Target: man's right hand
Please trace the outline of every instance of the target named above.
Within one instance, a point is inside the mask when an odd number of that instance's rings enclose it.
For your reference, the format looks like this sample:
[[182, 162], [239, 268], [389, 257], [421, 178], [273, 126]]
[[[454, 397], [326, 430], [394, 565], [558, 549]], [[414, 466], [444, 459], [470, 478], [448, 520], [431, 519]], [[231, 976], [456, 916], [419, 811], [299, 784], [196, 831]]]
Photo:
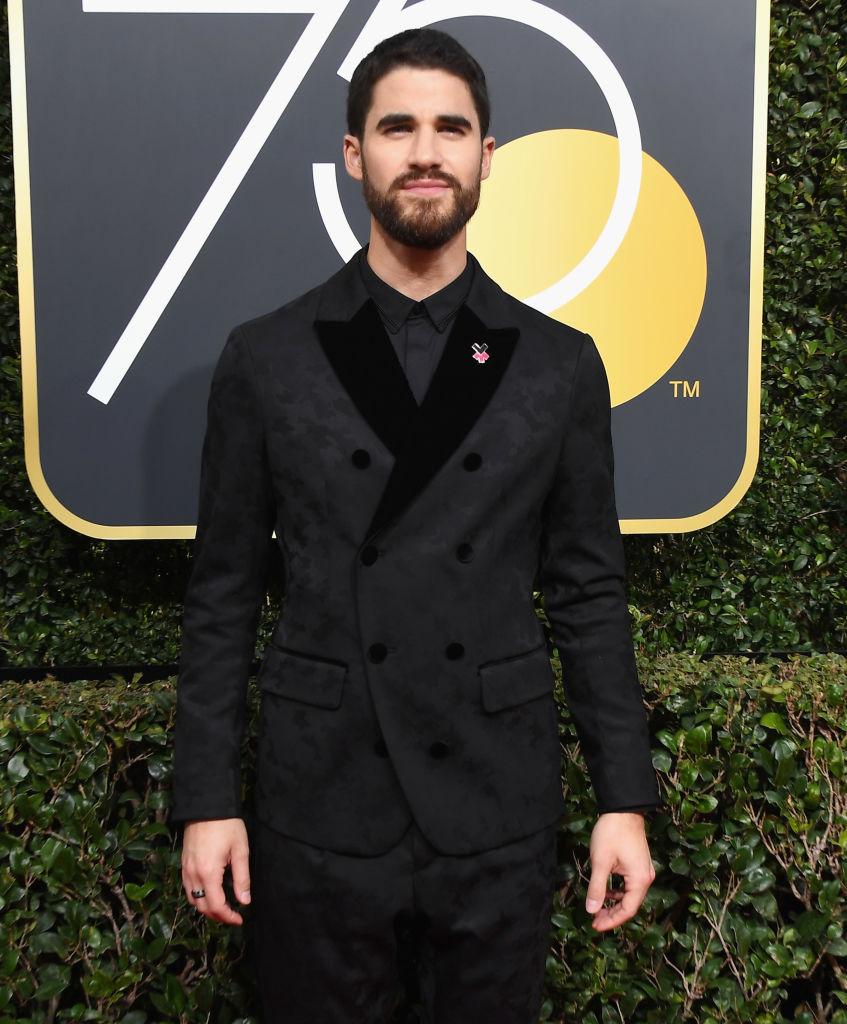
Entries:
[[[250, 903], [249, 852], [247, 832], [243, 819], [239, 818], [190, 821], [184, 827], [181, 862], [183, 887], [189, 902], [210, 919], [233, 925], [242, 925], [243, 918], [227, 904], [223, 886], [223, 879], [226, 866], [231, 866], [234, 893], [239, 903], [245, 905]], [[201, 889], [205, 891], [205, 897], [193, 897], [190, 892]]]

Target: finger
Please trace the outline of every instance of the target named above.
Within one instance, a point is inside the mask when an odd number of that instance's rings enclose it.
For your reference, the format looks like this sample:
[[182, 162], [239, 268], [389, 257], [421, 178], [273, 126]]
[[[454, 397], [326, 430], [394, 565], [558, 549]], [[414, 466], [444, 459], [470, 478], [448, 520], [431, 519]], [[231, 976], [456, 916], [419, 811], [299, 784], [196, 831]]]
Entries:
[[594, 915], [592, 926], [595, 930], [602, 931], [619, 926], [634, 917], [643, 900], [649, 885], [640, 881], [636, 884], [627, 879], [627, 887], [622, 891], [610, 890], [610, 897], [616, 901], [612, 907], [604, 907]]
[[617, 889], [607, 888], [605, 895], [604, 904], [610, 901], [618, 902], [623, 898], [625, 890], [623, 889]]
[[600, 910], [606, 895], [611, 867], [611, 862], [598, 860], [592, 863], [592, 869], [587, 893], [585, 906], [588, 913], [594, 913]]
[[251, 899], [250, 888], [249, 861], [249, 848], [245, 846], [240, 846], [233, 850], [231, 858], [231, 867], [234, 893], [239, 903], [244, 904], [249, 904]]
[[182, 883], [187, 902], [194, 907], [198, 906], [197, 899], [191, 893], [202, 888], [198, 880], [191, 874], [185, 870], [182, 871]]
[[227, 924], [239, 925], [243, 923], [242, 917], [227, 904], [222, 882], [222, 876], [203, 876], [201, 887], [205, 890], [206, 896], [198, 901], [198, 905], [204, 914], [211, 919]]
[[[206, 913], [208, 905], [208, 901], [204, 891], [204, 885], [199, 877], [193, 880], [189, 879], [184, 882], [184, 887], [187, 901], [196, 911], [208, 916]], [[204, 892], [204, 895], [195, 897], [193, 894], [194, 890]]]

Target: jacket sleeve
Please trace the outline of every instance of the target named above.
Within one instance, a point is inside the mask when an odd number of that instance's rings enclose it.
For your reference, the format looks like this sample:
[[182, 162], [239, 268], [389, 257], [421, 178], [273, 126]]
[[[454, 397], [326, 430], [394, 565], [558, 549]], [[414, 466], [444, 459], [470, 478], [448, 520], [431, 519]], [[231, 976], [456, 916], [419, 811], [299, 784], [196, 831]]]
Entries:
[[625, 557], [615, 500], [610, 391], [604, 365], [593, 338], [585, 334], [578, 354], [570, 392], [570, 401], [556, 475], [544, 504], [538, 581], [562, 667], [563, 687], [592, 783], [598, 812], [657, 809], [661, 801], [651, 755], [647, 714], [637, 670], [624, 582]]
[[266, 458], [260, 398], [249, 349], [240, 328], [234, 328], [224, 346], [212, 375], [201, 461], [199, 503], [192, 567], [184, 600], [173, 754], [171, 823], [202, 818], [241, 817], [240, 780], [240, 751], [246, 717], [246, 692], [273, 543], [274, 505]]

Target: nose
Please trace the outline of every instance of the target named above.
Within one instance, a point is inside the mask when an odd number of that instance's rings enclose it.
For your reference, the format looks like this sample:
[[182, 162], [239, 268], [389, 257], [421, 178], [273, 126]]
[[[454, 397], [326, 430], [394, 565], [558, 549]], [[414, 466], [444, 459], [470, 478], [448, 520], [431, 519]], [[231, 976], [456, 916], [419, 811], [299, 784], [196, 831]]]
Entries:
[[425, 168], [429, 168], [440, 165], [442, 159], [440, 154], [439, 137], [436, 131], [426, 128], [421, 128], [415, 135], [412, 147], [409, 156], [409, 162], [414, 166]]

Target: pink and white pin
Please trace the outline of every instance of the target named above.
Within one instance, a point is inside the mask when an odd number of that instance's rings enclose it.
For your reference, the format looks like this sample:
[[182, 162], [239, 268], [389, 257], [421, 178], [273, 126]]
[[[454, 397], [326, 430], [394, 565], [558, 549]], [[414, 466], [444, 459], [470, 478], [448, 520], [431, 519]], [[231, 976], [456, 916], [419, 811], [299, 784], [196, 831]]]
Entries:
[[472, 347], [474, 350], [473, 358], [480, 364], [484, 364], [491, 355], [487, 352], [488, 347], [487, 343], [473, 343]]

